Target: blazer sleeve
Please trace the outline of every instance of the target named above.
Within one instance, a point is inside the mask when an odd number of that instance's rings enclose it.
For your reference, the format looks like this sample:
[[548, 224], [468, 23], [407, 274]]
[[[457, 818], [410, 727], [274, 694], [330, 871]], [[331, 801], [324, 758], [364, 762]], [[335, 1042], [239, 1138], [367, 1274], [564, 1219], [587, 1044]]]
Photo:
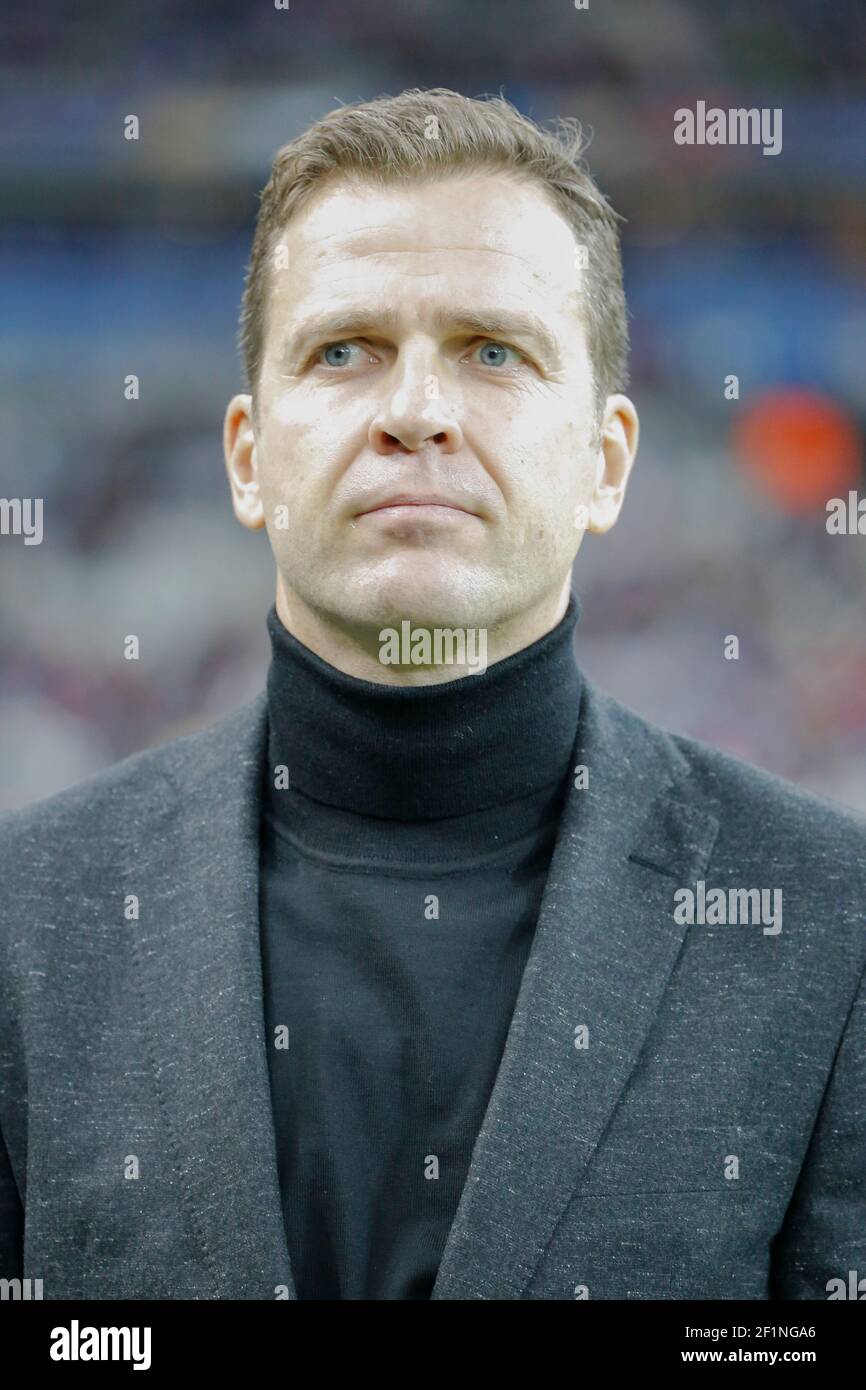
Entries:
[[[836, 1055], [806, 1157], [782, 1227], [771, 1245], [770, 1298], [827, 1300], [829, 1280], [842, 1280], [847, 1288], [863, 1280], [860, 1296], [866, 1298], [866, 973], [864, 969]], [[853, 1282], [849, 1272], [856, 1271]]]
[[5, 1143], [0, 1132], [0, 1278], [23, 1278], [23, 1209]]

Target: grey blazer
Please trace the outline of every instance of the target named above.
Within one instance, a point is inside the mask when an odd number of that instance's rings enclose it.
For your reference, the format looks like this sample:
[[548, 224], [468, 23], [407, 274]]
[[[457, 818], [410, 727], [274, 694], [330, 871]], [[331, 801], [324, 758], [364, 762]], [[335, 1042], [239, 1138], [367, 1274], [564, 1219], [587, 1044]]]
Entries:
[[[572, 787], [568, 793], [532, 948], [498, 1074], [433, 1292], [433, 1299], [822, 1299], [866, 1270], [866, 821], [700, 742], [663, 731], [584, 680]], [[0, 1276], [43, 1279], [43, 1298], [267, 1299], [295, 1297], [279, 1192], [264, 1028], [258, 921], [258, 816], [267, 720], [265, 693], [213, 727], [132, 756], [85, 782], [0, 819]]]

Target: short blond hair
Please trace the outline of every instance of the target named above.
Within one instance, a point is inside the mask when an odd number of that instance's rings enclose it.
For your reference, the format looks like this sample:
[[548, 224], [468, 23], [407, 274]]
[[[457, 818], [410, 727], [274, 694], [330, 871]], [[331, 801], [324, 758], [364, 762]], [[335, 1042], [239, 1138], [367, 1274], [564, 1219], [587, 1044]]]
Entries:
[[502, 97], [470, 98], [446, 88], [410, 89], [396, 96], [338, 107], [277, 151], [268, 182], [262, 191], [242, 300], [239, 339], [247, 386], [255, 404], [267, 325], [268, 270], [276, 242], [294, 215], [327, 183], [349, 175], [385, 187], [466, 173], [499, 172], [534, 182], [545, 190], [585, 251], [583, 318], [592, 370], [597, 422], [608, 396], [628, 386], [628, 331], [618, 225], [621, 219], [598, 189], [583, 160], [585, 145], [581, 123], [575, 118], [561, 118], [547, 132]]

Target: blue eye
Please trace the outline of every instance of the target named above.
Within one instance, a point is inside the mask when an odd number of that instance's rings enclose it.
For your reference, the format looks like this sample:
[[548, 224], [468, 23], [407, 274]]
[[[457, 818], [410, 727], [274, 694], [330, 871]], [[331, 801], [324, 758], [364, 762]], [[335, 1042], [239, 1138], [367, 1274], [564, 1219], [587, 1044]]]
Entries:
[[[359, 350], [358, 344], [349, 340], [336, 340], [325, 345], [315, 353], [315, 360], [331, 368], [340, 368], [350, 364], [352, 360], [351, 353]], [[494, 340], [485, 340], [475, 351], [480, 351], [488, 355], [481, 364], [491, 367], [500, 367], [508, 365], [508, 354], [512, 354], [513, 359], [518, 363], [523, 363], [527, 360], [518, 350]]]
[[[487, 352], [491, 351], [495, 354], [502, 354], [513, 353], [521, 361], [525, 360], [522, 355], [517, 350], [493, 340], [486, 340], [480, 347], [481, 352]], [[494, 361], [489, 360], [484, 361], [483, 365], [490, 366], [499, 366], [504, 364], [501, 357]]]
[[[326, 345], [320, 352], [326, 355], [332, 352], [340, 352], [347, 354], [349, 349], [356, 345], [346, 341], [341, 340]], [[342, 360], [336, 361], [328, 361], [327, 365], [332, 366], [343, 366], [348, 359], [345, 355]]]

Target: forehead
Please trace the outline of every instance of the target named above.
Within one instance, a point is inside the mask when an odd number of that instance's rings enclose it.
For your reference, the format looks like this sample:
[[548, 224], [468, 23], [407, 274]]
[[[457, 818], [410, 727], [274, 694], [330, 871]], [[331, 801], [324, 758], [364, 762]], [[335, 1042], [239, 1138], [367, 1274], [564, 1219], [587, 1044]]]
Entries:
[[484, 173], [381, 188], [358, 180], [337, 182], [321, 191], [293, 218], [278, 239], [286, 248], [289, 275], [274, 277], [273, 294], [283, 310], [339, 293], [369, 292], [371, 285], [419, 286], [422, 290], [446, 289], [452, 280], [479, 290], [505, 293], [538, 306], [539, 295], [562, 310], [564, 297], [574, 294], [578, 275], [575, 265], [576, 242], [573, 232], [540, 187], [506, 175]]

